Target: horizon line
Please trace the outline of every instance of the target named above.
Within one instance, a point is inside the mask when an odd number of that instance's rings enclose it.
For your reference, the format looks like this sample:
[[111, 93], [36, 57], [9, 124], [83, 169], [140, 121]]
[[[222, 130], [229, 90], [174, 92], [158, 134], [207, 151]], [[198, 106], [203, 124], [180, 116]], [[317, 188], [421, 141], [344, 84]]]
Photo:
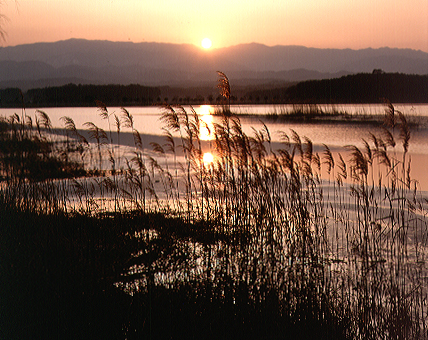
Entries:
[[[375, 47], [370, 47], [356, 48], [346, 47], [342, 48], [334, 47], [317, 47], [301, 45], [292, 44], [288, 45], [278, 44], [272, 45], [268, 45], [264, 43], [254, 41], [252, 42], [235, 44], [222, 47], [213, 47], [205, 52], [209, 53], [216, 50], [221, 50], [240, 46], [257, 45], [266, 47], [270, 48], [283, 47], [296, 47], [309, 49], [330, 50], [349, 50], [353, 51], [368, 50], [380, 50], [384, 49], [399, 50], [408, 50], [426, 53], [428, 54], [428, 52], [420, 49], [416, 49], [408, 47], [393, 47], [389, 46]], [[51, 41], [41, 41], [17, 44], [15, 45], [0, 46], [0, 49], [11, 47], [11, 48], [16, 47], [29, 45], [44, 44], [52, 44], [69, 41], [76, 40], [91, 42], [100, 42], [121, 43], [136, 44], [134, 45], [143, 44], [175, 45], [178, 46], [191, 46], [202, 50], [201, 46], [195, 44], [189, 43], [179, 43], [155, 41], [142, 41], [138, 42], [127, 40], [119, 40], [97, 39], [77, 38], [74, 37], [66, 39]]]

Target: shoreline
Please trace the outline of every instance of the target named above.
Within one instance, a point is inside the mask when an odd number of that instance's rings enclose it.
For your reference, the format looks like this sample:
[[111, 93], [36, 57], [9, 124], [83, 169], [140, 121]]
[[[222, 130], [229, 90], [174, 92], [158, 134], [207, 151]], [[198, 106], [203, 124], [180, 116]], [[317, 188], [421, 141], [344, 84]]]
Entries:
[[[428, 154], [424, 154], [416, 152], [408, 152], [407, 157], [411, 159], [411, 179], [418, 182], [418, 191], [428, 193], [428, 178], [426, 175], [426, 164], [428, 164]], [[143, 150], [149, 154], [157, 155], [153, 148], [152, 144], [155, 143], [162, 145], [167, 141], [165, 135], [149, 134], [139, 133], [143, 144]], [[126, 131], [121, 131], [120, 140], [120, 144], [113, 142], [113, 147], [117, 146], [122, 147], [131, 152], [135, 146], [135, 142], [133, 133]], [[350, 162], [350, 151], [344, 146], [331, 146], [327, 145], [333, 156], [336, 163], [339, 159], [339, 154], [341, 154], [347, 164]], [[322, 164], [326, 146], [319, 144], [312, 144], [313, 152], [318, 153]], [[200, 140], [202, 152], [210, 152], [214, 141], [206, 140]], [[283, 143], [278, 141], [274, 141], [269, 144], [273, 151], [277, 151], [284, 147]], [[398, 150], [398, 145], [396, 150], [390, 150], [396, 159], [401, 160], [404, 152]], [[89, 130], [79, 129], [76, 131], [91, 142]], [[325, 166], [322, 166], [321, 175], [324, 180], [331, 176], [326, 173]], [[181, 138], [178, 136], [173, 136], [174, 142], [176, 146], [181, 145]], [[65, 130], [54, 129], [52, 133], [63, 136], [64, 134], [59, 132]], [[167, 152], [162, 157], [168, 156], [172, 158], [173, 154]], [[183, 154], [181, 149], [176, 155], [182, 158]], [[106, 150], [109, 150], [107, 145]]]

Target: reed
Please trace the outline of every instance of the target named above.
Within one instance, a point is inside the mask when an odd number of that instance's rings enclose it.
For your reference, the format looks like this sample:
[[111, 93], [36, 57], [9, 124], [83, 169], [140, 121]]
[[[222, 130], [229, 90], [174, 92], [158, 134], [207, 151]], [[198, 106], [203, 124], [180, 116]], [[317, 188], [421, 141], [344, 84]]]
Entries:
[[[334, 155], [326, 144], [321, 155], [315, 152], [311, 140], [292, 131], [283, 133], [283, 144], [278, 148], [274, 146], [267, 126], [249, 136], [242, 129], [239, 117], [225, 110], [214, 128], [214, 141], [208, 142], [200, 140], [201, 120], [192, 108], [189, 113], [182, 107], [164, 106], [165, 144], [148, 144], [134, 127], [132, 115], [124, 108], [120, 117], [109, 113], [104, 104], [98, 103], [100, 114], [106, 119], [114, 118], [116, 131], [104, 131], [88, 122], [89, 140], [79, 134], [71, 118], [64, 118], [65, 132], [59, 145], [75, 145], [76, 157], [88, 170], [82, 177], [58, 181], [51, 179], [32, 181], [25, 162], [30, 152], [25, 149], [14, 155], [18, 163], [9, 164], [2, 154], [2, 174], [7, 186], [1, 186], [2, 215], [8, 214], [19, 221], [19, 231], [2, 224], [2, 235], [13, 244], [22, 241], [19, 249], [30, 259], [36, 255], [45, 256], [50, 244], [58, 238], [74, 266], [71, 270], [83, 291], [91, 287], [104, 303], [118, 303], [126, 311], [117, 321], [105, 326], [114, 328], [115, 337], [124, 338], [154, 337], [252, 338], [256, 336], [277, 338], [374, 339], [419, 339], [427, 337], [427, 289], [426, 284], [427, 200], [420, 196], [410, 175], [411, 161], [407, 154], [410, 138], [410, 129], [404, 115], [396, 112], [391, 103], [387, 104], [384, 133], [364, 142], [364, 149], [349, 145], [345, 154]], [[2, 138], [20, 144], [27, 136], [42, 141], [51, 136], [48, 117], [39, 112], [36, 130], [16, 116], [1, 122]], [[127, 131], [133, 135], [134, 147], [126, 150], [117, 148], [121, 133]], [[49, 218], [51, 223], [36, 222], [37, 230], [19, 220], [22, 213], [37, 217], [38, 221]], [[43, 284], [51, 285], [44, 271], [19, 264], [20, 268], [34, 272], [44, 278]], [[230, 94], [230, 86], [225, 74], [219, 74], [221, 89]], [[203, 163], [203, 152], [209, 146], [215, 160], [211, 163]], [[37, 248], [26, 235], [28, 229], [41, 241]], [[36, 265], [63, 273], [49, 262]], [[3, 251], [1, 256], [12, 263], [18, 259]], [[8, 267], [7, 278], [22, 278]], [[86, 277], [77, 273], [82, 267]]]
[[273, 111], [264, 116], [269, 122], [281, 122], [306, 123], [310, 122], [319, 124], [324, 123], [347, 124], [363, 124], [369, 126], [382, 126], [384, 119], [384, 114], [369, 114], [366, 112], [348, 112], [333, 105], [329, 107], [323, 107], [317, 104], [308, 104], [302, 103], [300, 104], [293, 104], [292, 108], [278, 106], [274, 108]]

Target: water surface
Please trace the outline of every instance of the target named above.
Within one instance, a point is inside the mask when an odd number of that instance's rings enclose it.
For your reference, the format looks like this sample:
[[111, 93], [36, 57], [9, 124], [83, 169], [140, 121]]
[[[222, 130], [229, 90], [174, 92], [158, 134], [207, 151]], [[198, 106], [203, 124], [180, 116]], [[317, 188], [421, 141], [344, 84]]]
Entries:
[[[296, 131], [301, 137], [305, 136], [311, 140], [315, 146], [327, 145], [334, 151], [342, 151], [345, 145], [363, 146], [363, 140], [371, 141], [371, 134], [382, 135], [381, 127], [363, 123], [342, 123], [338, 122], [320, 123], [305, 123], [281, 121], [273, 121], [268, 115], [288, 113], [296, 107], [292, 105], [237, 105], [230, 108], [233, 112], [241, 115], [241, 122], [243, 130], [249, 135], [253, 135], [253, 129], [261, 130], [264, 122], [268, 128], [273, 142], [281, 142], [282, 131], [290, 136], [292, 130]], [[412, 158], [412, 173], [414, 178], [421, 182], [421, 186], [424, 190], [428, 190], [428, 181], [425, 168], [428, 163], [428, 105], [414, 104], [394, 104], [395, 109], [403, 112], [410, 122], [415, 123], [412, 125], [409, 154]], [[107, 131], [116, 131], [113, 114], [121, 117], [123, 113], [120, 107], [109, 107], [108, 111], [111, 115], [109, 120], [103, 119], [96, 107], [76, 107], [62, 108], [42, 108], [38, 109], [47, 113], [51, 120], [54, 127], [64, 127], [61, 117], [67, 116], [73, 119], [78, 129], [86, 129], [85, 122], [92, 122]], [[162, 121], [160, 119], [164, 108], [156, 106], [148, 107], [132, 107], [126, 108], [134, 118], [134, 128], [147, 137], [152, 136], [156, 139], [164, 134]], [[384, 114], [386, 106], [371, 104], [349, 105], [341, 104], [339, 105], [318, 105], [323, 111], [332, 112], [345, 112], [352, 115], [378, 116]], [[204, 134], [200, 139], [211, 139], [208, 135], [213, 123], [219, 122], [221, 118], [212, 114], [216, 111], [216, 106], [202, 105], [193, 107], [205, 123], [200, 127]], [[20, 117], [25, 113], [33, 117], [37, 109], [28, 109], [24, 111], [19, 109], [0, 109], [0, 115], [9, 116], [15, 113]], [[186, 111], [190, 112], [192, 108], [185, 106]], [[400, 144], [396, 150], [402, 150]], [[397, 130], [395, 137], [399, 138]]]

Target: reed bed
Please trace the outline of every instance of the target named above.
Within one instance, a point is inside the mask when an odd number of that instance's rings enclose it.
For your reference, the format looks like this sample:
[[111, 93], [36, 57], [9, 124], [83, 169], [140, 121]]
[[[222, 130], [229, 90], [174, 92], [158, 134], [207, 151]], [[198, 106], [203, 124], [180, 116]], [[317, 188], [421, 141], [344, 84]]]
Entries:
[[[323, 123], [350, 124], [363, 124], [369, 126], [381, 126], [383, 123], [383, 113], [374, 114], [373, 112], [365, 112], [364, 110], [360, 110], [353, 112], [349, 112], [335, 105], [328, 106], [315, 104], [304, 104], [293, 104], [292, 107], [281, 107], [275, 109], [264, 117], [270, 122], [284, 122], [305, 123], [312, 122], [320, 124]], [[411, 121], [409, 125], [415, 125]]]
[[[410, 176], [411, 160], [407, 154], [410, 138], [410, 130], [404, 115], [387, 102], [383, 134], [364, 142], [365, 147], [347, 146], [347, 154], [334, 156], [327, 145], [321, 154], [315, 152], [311, 140], [292, 131], [283, 134], [281, 148], [274, 147], [267, 125], [250, 135], [244, 134], [239, 118], [227, 111], [215, 125], [211, 142], [200, 140], [200, 129], [207, 128], [193, 109], [165, 106], [163, 116], [165, 143], [147, 143], [134, 127], [133, 118], [124, 107], [119, 115], [109, 113], [104, 104], [98, 103], [100, 116], [109, 121], [109, 131], [104, 131], [91, 123], [86, 123], [89, 133], [84, 137], [68, 116], [63, 119], [65, 126], [60, 140], [53, 144], [65, 164], [72, 164], [85, 173], [73, 172], [41, 179], [25, 176], [22, 165], [12, 172], [5, 164], [1, 171], [4, 179], [0, 195], [5, 214], [9, 212], [33, 214], [54, 220], [55, 232], [40, 223], [38, 228], [53, 235], [68, 235], [62, 242], [73, 248], [72, 254], [86, 270], [85, 284], [110, 292], [126, 311], [119, 319], [115, 337], [130, 338], [242, 338], [267, 337], [271, 338], [366, 339], [427, 339], [427, 200], [421, 196]], [[48, 117], [39, 112], [44, 122], [41, 127], [38, 119], [35, 128], [16, 117], [4, 123], [8, 136], [25, 132], [29, 140], [49, 140]], [[133, 134], [134, 146], [127, 149], [118, 148], [124, 130]], [[203, 154], [210, 151], [214, 161], [205, 163]], [[10, 236], [14, 232], [3, 226], [3, 232]], [[23, 224], [22, 234], [32, 226]], [[21, 160], [27, 157], [26, 151], [19, 155]]]

